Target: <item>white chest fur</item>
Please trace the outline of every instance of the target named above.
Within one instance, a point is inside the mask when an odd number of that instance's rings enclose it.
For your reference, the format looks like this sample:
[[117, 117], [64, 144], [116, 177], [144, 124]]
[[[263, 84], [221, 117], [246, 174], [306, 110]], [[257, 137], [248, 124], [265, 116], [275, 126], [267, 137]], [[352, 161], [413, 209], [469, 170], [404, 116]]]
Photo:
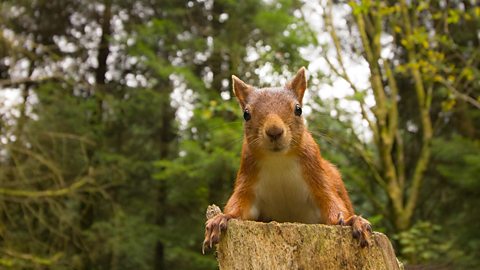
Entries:
[[251, 211], [251, 215], [255, 218], [259, 217], [265, 220], [284, 222], [319, 223], [321, 214], [313, 199], [309, 188], [303, 177], [300, 164], [298, 159], [294, 157], [288, 157], [281, 155], [273, 155], [264, 159], [258, 164], [260, 168], [258, 181], [255, 187], [255, 199]]

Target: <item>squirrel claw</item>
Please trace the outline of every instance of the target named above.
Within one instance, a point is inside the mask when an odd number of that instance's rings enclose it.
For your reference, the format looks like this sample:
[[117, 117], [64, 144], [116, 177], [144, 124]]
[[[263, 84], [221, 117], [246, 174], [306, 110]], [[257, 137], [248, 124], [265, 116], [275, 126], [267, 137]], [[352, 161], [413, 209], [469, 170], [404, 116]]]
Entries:
[[225, 231], [227, 227], [227, 223], [230, 218], [226, 215], [221, 213], [207, 220], [206, 225], [205, 234], [205, 238], [202, 247], [202, 253], [205, 254], [205, 249], [212, 249], [212, 248], [215, 244], [219, 243], [222, 232], [224, 232]]
[[374, 233], [373, 232], [371, 224], [367, 224], [366, 229], [367, 227], [367, 231], [370, 233]]
[[339, 212], [338, 217], [337, 215], [338, 222], [337, 220], [337, 225], [344, 226], [345, 226], [346, 222], [345, 224], [344, 216], [342, 212]]
[[351, 219], [351, 225], [353, 230], [352, 235], [355, 239], [359, 239], [360, 245], [362, 248], [370, 246], [370, 240], [372, 233], [373, 233], [371, 224], [365, 219], [363, 217], [359, 216], [353, 216]]

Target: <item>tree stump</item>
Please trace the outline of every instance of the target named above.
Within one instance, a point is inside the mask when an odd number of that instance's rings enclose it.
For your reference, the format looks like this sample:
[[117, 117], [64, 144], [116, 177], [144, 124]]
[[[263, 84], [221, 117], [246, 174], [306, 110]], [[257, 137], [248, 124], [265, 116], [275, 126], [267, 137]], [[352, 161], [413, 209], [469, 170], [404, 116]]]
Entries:
[[334, 226], [318, 224], [280, 223], [275, 222], [265, 223], [231, 219], [228, 224], [228, 228], [217, 247], [217, 259], [221, 270], [240, 269], [338, 269], [403, 269], [402, 265], [397, 261], [393, 248], [389, 240], [383, 233], [373, 232], [371, 247], [361, 248], [357, 240], [352, 237], [351, 227], [345, 226]]

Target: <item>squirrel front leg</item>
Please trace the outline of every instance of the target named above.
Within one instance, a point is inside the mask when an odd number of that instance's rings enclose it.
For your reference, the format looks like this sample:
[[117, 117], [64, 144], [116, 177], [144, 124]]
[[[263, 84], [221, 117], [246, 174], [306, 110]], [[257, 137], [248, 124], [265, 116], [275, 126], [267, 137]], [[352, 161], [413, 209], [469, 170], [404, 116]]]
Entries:
[[220, 213], [213, 217], [209, 218], [206, 222], [205, 233], [205, 237], [202, 248], [202, 252], [203, 254], [206, 248], [211, 248], [220, 241], [221, 234], [227, 229], [227, 225], [229, 220], [233, 218], [250, 219], [249, 214], [249, 208], [251, 204], [253, 195], [247, 190], [243, 188], [239, 184], [235, 189], [232, 195], [229, 199], [224, 209], [224, 213]]
[[352, 226], [352, 234], [355, 239], [358, 239], [361, 247], [366, 247], [370, 245], [370, 240], [372, 232], [371, 224], [367, 220], [360, 216], [354, 214], [349, 200], [345, 201], [333, 191], [329, 192], [328, 189], [320, 189], [315, 192], [315, 198], [322, 214], [322, 223], [329, 225], [333, 225]]
[[[317, 167], [312, 165], [311, 167], [306, 166], [304, 170], [306, 172], [305, 177], [311, 188], [313, 195], [322, 214], [322, 223], [329, 225], [346, 225], [352, 227], [352, 234], [354, 238], [359, 240], [361, 247], [369, 246], [372, 232], [371, 224], [365, 219], [360, 216], [355, 215], [351, 202], [339, 172], [332, 164], [325, 160], [319, 158], [320, 162]], [[310, 156], [321, 156], [318, 151], [311, 152], [305, 151], [305, 160], [317, 160], [314, 158]]]
[[339, 198], [334, 197], [327, 200], [321, 211], [325, 214], [325, 218], [324, 222], [328, 225], [352, 226], [352, 236], [356, 239], [358, 239], [361, 247], [366, 247], [370, 245], [370, 240], [372, 232], [372, 227], [369, 221], [358, 215], [356, 215], [348, 210], [345, 206], [345, 202], [344, 202]]

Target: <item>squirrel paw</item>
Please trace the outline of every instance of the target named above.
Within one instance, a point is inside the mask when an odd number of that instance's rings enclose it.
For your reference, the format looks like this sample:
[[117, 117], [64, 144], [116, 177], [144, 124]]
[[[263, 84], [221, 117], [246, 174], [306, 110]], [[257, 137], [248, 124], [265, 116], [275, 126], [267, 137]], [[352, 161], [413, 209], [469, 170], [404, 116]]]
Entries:
[[345, 226], [346, 225], [351, 226], [353, 231], [352, 234], [354, 238], [359, 240], [362, 248], [370, 245], [370, 239], [373, 232], [372, 227], [369, 221], [360, 216], [355, 215], [348, 217], [350, 218], [345, 219], [343, 214], [344, 213], [340, 212], [337, 217], [337, 225]]
[[352, 236], [360, 241], [360, 245], [362, 248], [367, 247], [371, 244], [370, 241], [371, 236], [373, 232], [372, 227], [369, 221], [360, 216], [353, 215], [350, 219], [350, 223], [352, 227], [353, 231]]
[[220, 237], [222, 232], [226, 232], [225, 231], [227, 227], [227, 224], [230, 217], [224, 214], [220, 213], [213, 217], [212, 217], [206, 221], [205, 236], [205, 237], [202, 248], [202, 253], [205, 254], [205, 248], [210, 249], [216, 244], [220, 241]]

